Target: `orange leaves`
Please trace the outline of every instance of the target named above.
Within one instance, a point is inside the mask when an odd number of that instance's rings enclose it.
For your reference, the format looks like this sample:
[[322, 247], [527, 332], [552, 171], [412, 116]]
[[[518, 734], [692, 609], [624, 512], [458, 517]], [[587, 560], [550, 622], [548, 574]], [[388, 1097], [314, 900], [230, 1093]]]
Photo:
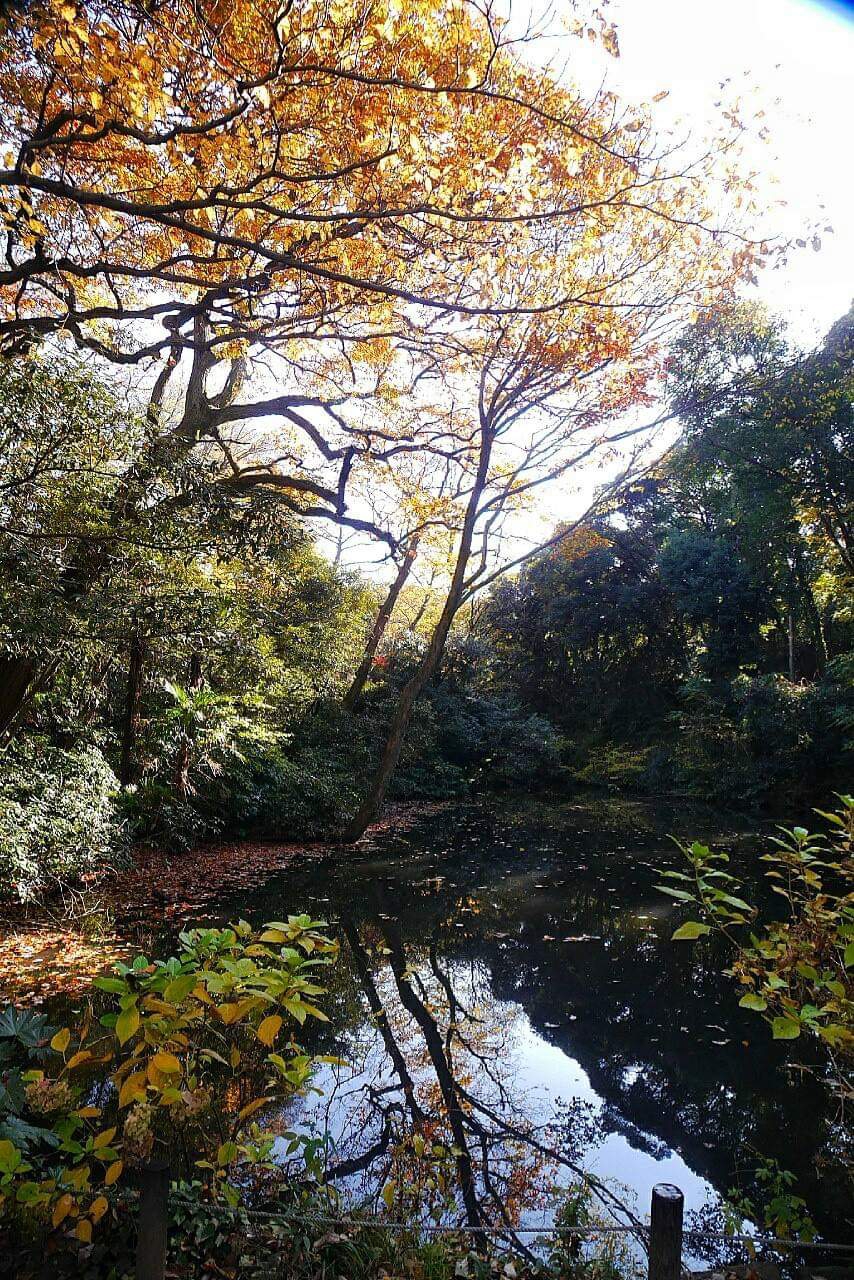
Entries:
[[126, 1078], [119, 1089], [119, 1107], [123, 1108], [144, 1097], [146, 1093], [147, 1074], [143, 1071], [133, 1073]]
[[[251, 447], [258, 456], [294, 459], [294, 492], [347, 455], [346, 494], [330, 484], [321, 514], [352, 521], [350, 496], [385, 491], [376, 511], [396, 510], [398, 493], [414, 493], [425, 508], [445, 497], [437, 527], [454, 525], [459, 513], [435, 481], [439, 436], [426, 379], [443, 384], [455, 406], [450, 459], [473, 461], [482, 363], [524, 356], [527, 369], [511, 385], [542, 406], [575, 374], [586, 377], [583, 423], [641, 401], [655, 369], [647, 332], [725, 293], [755, 270], [757, 255], [712, 225], [707, 210], [737, 211], [744, 185], [735, 173], [726, 201], [713, 186], [725, 147], [703, 150], [696, 164], [656, 142], [650, 107], [628, 113], [611, 91], [588, 93], [523, 59], [480, 5], [457, 0], [308, 0], [283, 12], [268, 0], [168, 0], [124, 25], [106, 11], [46, 0], [42, 17], [20, 16], [0, 54], [0, 104], [13, 158], [28, 156], [29, 171], [4, 195], [0, 216], [14, 234], [14, 286], [0, 290], [0, 346], [63, 331], [123, 362], [167, 355], [177, 338], [183, 351], [192, 338], [187, 301], [211, 298], [207, 322], [214, 362], [253, 360], [261, 348], [311, 394], [361, 402], [338, 413], [321, 446], [315, 428], [277, 419]], [[572, 4], [586, 45], [618, 55], [617, 34], [598, 5]], [[176, 914], [187, 913], [210, 893], [203, 873], [189, 890], [167, 895]], [[514, 462], [495, 457], [492, 477], [505, 485]], [[133, 1035], [133, 1011], [123, 1011], [117, 1035]], [[746, 202], [729, 225], [750, 220]], [[30, 35], [41, 44], [34, 61]]]
[[106, 969], [115, 960], [127, 955], [127, 948], [114, 938], [95, 943], [70, 929], [60, 929], [51, 924], [0, 922], [0, 992], [3, 998], [16, 1003], [39, 1003], [47, 996], [61, 992], [75, 996], [86, 990], [92, 978]]
[[103, 1196], [98, 1196], [89, 1207], [89, 1215], [96, 1226], [106, 1212], [109, 1206], [107, 1199]]
[[277, 1015], [271, 1015], [262, 1020], [257, 1029], [256, 1034], [259, 1040], [267, 1047], [271, 1047], [282, 1025], [283, 1020], [281, 1016]]
[[69, 1193], [65, 1193], [58, 1198], [53, 1208], [51, 1219], [52, 1226], [57, 1229], [62, 1223], [72, 1210], [74, 1206], [74, 1199]]
[[[204, 283], [239, 279], [255, 256], [296, 250], [302, 271], [321, 264], [359, 286], [364, 280], [428, 294], [438, 302], [456, 297], [471, 252], [494, 250], [505, 229], [491, 215], [513, 220], [522, 212], [559, 204], [559, 193], [548, 190], [563, 148], [578, 141], [576, 131], [549, 123], [540, 110], [580, 121], [593, 138], [611, 126], [597, 102], [583, 102], [494, 46], [495, 34], [474, 7], [429, 0], [403, 6], [394, 0], [372, 6], [370, 23], [354, 0], [304, 4], [285, 17], [255, 0], [194, 6], [186, 0], [170, 0], [153, 21], [125, 29], [54, 0], [36, 34], [49, 50], [43, 86], [34, 81], [22, 97], [13, 86], [14, 49], [0, 66], [0, 99], [9, 98], [21, 142], [36, 129], [42, 96], [48, 94], [48, 113], [70, 116], [67, 132], [38, 146], [48, 178], [61, 172], [68, 194], [43, 191], [47, 233], [86, 262], [103, 259], [143, 266], [189, 248], [194, 264], [181, 275]], [[425, 253], [399, 255], [395, 229], [416, 210]], [[524, 235], [502, 266], [501, 277], [512, 281], [526, 248]], [[120, 191], [125, 209], [85, 201], [82, 189], [110, 197]], [[347, 283], [327, 279], [322, 286], [333, 303], [347, 297]], [[613, 28], [595, 15], [601, 40], [612, 53], [617, 49]], [[138, 293], [132, 276], [112, 281], [129, 303]], [[355, 228], [349, 220], [365, 211], [383, 213]], [[360, 299], [365, 313], [382, 298], [368, 294]], [[67, 233], [70, 215], [78, 223], [73, 245]], [[211, 50], [220, 74], [210, 82]], [[93, 133], [91, 111], [103, 121]]]

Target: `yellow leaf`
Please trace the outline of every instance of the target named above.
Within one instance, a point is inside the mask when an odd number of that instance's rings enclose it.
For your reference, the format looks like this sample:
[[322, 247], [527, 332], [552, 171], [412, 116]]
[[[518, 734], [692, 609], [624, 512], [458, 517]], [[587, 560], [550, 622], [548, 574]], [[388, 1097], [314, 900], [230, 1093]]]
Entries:
[[94, 1150], [99, 1150], [104, 1147], [110, 1145], [116, 1133], [116, 1128], [114, 1127], [103, 1131], [96, 1136], [93, 1142], [93, 1146]]
[[230, 1025], [238, 1020], [257, 1006], [260, 1002], [256, 997], [244, 999], [236, 1003], [224, 1003], [218, 1007], [217, 1012], [220, 1018], [226, 1025]]
[[107, 1170], [104, 1177], [104, 1185], [109, 1186], [113, 1185], [122, 1173], [123, 1163], [120, 1159], [110, 1165]]
[[88, 1218], [81, 1218], [78, 1222], [75, 1229], [75, 1233], [78, 1239], [85, 1243], [90, 1243], [92, 1239], [92, 1224]]
[[64, 1053], [70, 1043], [71, 1033], [68, 1028], [63, 1028], [54, 1035], [50, 1042], [51, 1048], [60, 1053]]
[[172, 1075], [181, 1074], [182, 1070], [182, 1066], [180, 1060], [173, 1054], [169, 1052], [161, 1051], [155, 1054], [151, 1061], [151, 1065], [160, 1073], [167, 1076]]
[[282, 1025], [282, 1018], [278, 1015], [270, 1015], [261, 1022], [256, 1033], [260, 1041], [268, 1047], [271, 1047]]
[[68, 1215], [74, 1204], [71, 1194], [65, 1193], [57, 1201], [53, 1210], [51, 1220], [54, 1228], [58, 1227]]
[[272, 929], [266, 929], [259, 937], [259, 942], [284, 943], [288, 941], [288, 935], [280, 930]]
[[236, 1068], [240, 1064], [241, 1058], [241, 1054], [239, 1048], [236, 1046], [232, 1046], [230, 1053], [230, 1064], [232, 1068]]
[[394, 1203], [396, 1188], [396, 1182], [392, 1180], [386, 1183], [382, 1190], [382, 1198], [387, 1208], [391, 1210]]
[[103, 1196], [99, 1196], [93, 1202], [89, 1209], [89, 1214], [93, 1222], [97, 1224], [109, 1207], [107, 1199]]
[[88, 1164], [82, 1164], [65, 1173], [65, 1180], [72, 1185], [75, 1189], [79, 1191], [83, 1189], [89, 1181], [91, 1171]]
[[175, 1005], [159, 998], [159, 997], [150, 995], [143, 998], [142, 1005], [146, 1011], [161, 1013], [168, 1017], [174, 1017], [177, 1011]]
[[244, 1106], [238, 1114], [238, 1119], [242, 1121], [262, 1108], [270, 1099], [265, 1098], [260, 1098], [252, 1101]]
[[118, 1016], [115, 1027], [116, 1034], [120, 1044], [124, 1045], [138, 1030], [140, 1022], [140, 1015], [135, 1003], [121, 1012]]
[[119, 1092], [119, 1105], [121, 1109], [139, 1098], [145, 1096], [146, 1088], [146, 1072], [137, 1072], [127, 1077]]
[[83, 1106], [85, 1107], [78, 1108], [76, 1114], [81, 1118], [94, 1118], [101, 1114], [101, 1108], [94, 1106]]
[[92, 1054], [87, 1050], [81, 1050], [72, 1055], [66, 1064], [69, 1071], [82, 1063], [90, 1061]]

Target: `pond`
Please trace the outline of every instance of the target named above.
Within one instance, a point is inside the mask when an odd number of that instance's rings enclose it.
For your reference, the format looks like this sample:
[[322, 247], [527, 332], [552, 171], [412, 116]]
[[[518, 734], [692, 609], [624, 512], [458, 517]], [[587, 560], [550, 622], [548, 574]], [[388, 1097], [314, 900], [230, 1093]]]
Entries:
[[737, 1007], [738, 990], [721, 972], [726, 958], [714, 943], [671, 943], [680, 910], [655, 889], [661, 869], [680, 860], [669, 833], [724, 845], [738, 858], [751, 848], [751, 836], [730, 829], [710, 812], [601, 800], [492, 800], [447, 807], [363, 841], [356, 851], [294, 866], [256, 890], [220, 902], [216, 914], [260, 922], [302, 909], [333, 923], [343, 944], [325, 1005], [331, 1018], [315, 1047], [339, 1053], [344, 1063], [325, 1065], [318, 1081], [323, 1092], [280, 1118], [283, 1127], [317, 1133], [334, 1182], [352, 1197], [377, 1196], [391, 1178], [397, 1203], [423, 1174], [423, 1162], [405, 1159], [413, 1120], [428, 1134], [450, 1116], [453, 1144], [424, 1194], [446, 1214], [451, 1197], [470, 1210], [502, 1204], [530, 1227], [549, 1220], [547, 1187], [574, 1182], [579, 1167], [588, 1170], [643, 1216], [655, 1181], [671, 1181], [683, 1188], [687, 1209], [701, 1212], [738, 1183], [752, 1192], [759, 1153], [793, 1172], [825, 1239], [851, 1239], [852, 1211], [843, 1126], [815, 1075], [797, 1065], [804, 1052], [775, 1043], [761, 1018]]

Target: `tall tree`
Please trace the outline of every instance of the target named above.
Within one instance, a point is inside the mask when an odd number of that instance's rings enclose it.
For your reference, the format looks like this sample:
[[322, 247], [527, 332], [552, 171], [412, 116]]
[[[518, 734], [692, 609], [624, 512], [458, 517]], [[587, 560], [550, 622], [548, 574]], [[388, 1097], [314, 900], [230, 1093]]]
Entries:
[[[397, 764], [415, 703], [437, 669], [454, 619], [462, 604], [503, 573], [535, 556], [537, 547], [515, 555], [507, 535], [508, 519], [545, 484], [557, 481], [587, 464], [615, 458], [615, 450], [625, 450], [618, 473], [593, 501], [594, 507], [626, 480], [651, 444], [646, 425], [626, 425], [626, 413], [650, 403], [668, 325], [678, 324], [686, 307], [708, 291], [726, 293], [733, 283], [731, 258], [709, 273], [711, 260], [679, 232], [670, 237], [668, 256], [661, 255], [659, 210], [641, 214], [631, 207], [612, 223], [594, 220], [581, 238], [531, 235], [531, 253], [540, 252], [552, 271], [550, 296], [575, 296], [577, 301], [530, 316], [485, 316], [463, 328], [442, 332], [448, 388], [454, 407], [451, 433], [459, 448], [454, 457], [457, 478], [449, 518], [456, 533], [456, 550], [445, 601], [421, 663], [401, 692], [374, 779], [346, 834], [351, 840], [359, 837], [379, 811]], [[519, 291], [543, 287], [535, 272], [517, 282]], [[559, 543], [577, 527], [581, 516], [550, 540]], [[595, 286], [584, 287], [598, 269]]]
[[[854, 504], [854, 419], [851, 408], [854, 353], [852, 314], [840, 319], [819, 349], [803, 354], [786, 342], [782, 324], [753, 307], [738, 306], [702, 318], [681, 340], [672, 363], [673, 390], [686, 435], [675, 457], [670, 482], [687, 525], [700, 525], [708, 544], [738, 567], [738, 575], [763, 596], [764, 606], [752, 605], [754, 629], [770, 615], [780, 633], [787, 633], [785, 664], [791, 676], [822, 671], [828, 656], [828, 642], [816, 584], [822, 575], [841, 580], [834, 594], [843, 594], [854, 564], [851, 552]], [[757, 616], [757, 607], [766, 609], [766, 617]], [[733, 599], [730, 607], [742, 612]]]
[[[680, 164], [670, 145], [658, 145], [645, 113], [624, 112], [607, 91], [590, 97], [530, 66], [490, 5], [423, 0], [404, 11], [392, 0], [284, 5], [272, 0], [168, 0], [155, 8], [130, 0], [44, 1], [6, 12], [0, 64], [0, 94], [9, 153], [0, 177], [5, 266], [0, 271], [0, 344], [7, 353], [24, 352], [47, 337], [68, 339], [108, 361], [142, 369], [148, 382], [153, 432], [120, 485], [104, 530], [138, 510], [158, 464], [202, 446], [214, 450], [231, 491], [244, 496], [266, 490], [302, 514], [349, 525], [392, 544], [387, 530], [362, 517], [351, 499], [360, 473], [400, 447], [364, 409], [384, 388], [376, 347], [417, 327], [423, 339], [437, 318], [552, 314], [570, 306], [578, 320], [608, 305], [612, 320], [636, 304], [653, 260], [684, 258], [691, 236], [705, 243], [702, 300], [756, 260], [760, 250], [729, 227], [711, 227], [703, 191], [704, 170], [719, 161]], [[37, 672], [30, 655], [16, 652], [2, 659], [3, 701], [13, 714]], [[104, 565], [104, 548], [91, 547], [62, 584], [72, 596], [89, 590]], [[554, 275], [556, 246], [576, 246], [588, 270]], [[599, 271], [594, 249], [604, 238], [624, 252]], [[685, 304], [698, 302], [696, 272], [678, 294]], [[625, 298], [605, 303], [620, 278]], [[613, 32], [600, 23], [599, 34], [613, 50]], [[729, 142], [715, 154], [730, 165]]]

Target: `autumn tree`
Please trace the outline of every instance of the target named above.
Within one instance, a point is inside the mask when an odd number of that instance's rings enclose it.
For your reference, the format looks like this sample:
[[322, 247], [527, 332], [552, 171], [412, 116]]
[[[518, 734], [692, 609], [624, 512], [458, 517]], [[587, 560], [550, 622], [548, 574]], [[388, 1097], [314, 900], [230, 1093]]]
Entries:
[[[587, 210], [561, 231], [533, 224], [525, 230], [530, 265], [516, 276], [508, 299], [525, 299], [511, 315], [489, 311], [463, 325], [429, 327], [430, 351], [443, 350], [440, 365], [454, 409], [450, 433], [457, 447], [453, 454], [455, 479], [446, 516], [455, 534], [455, 549], [445, 601], [422, 662], [401, 693], [373, 783], [347, 834], [357, 839], [378, 812], [395, 769], [414, 704], [437, 668], [458, 609], [507, 570], [524, 563], [543, 548], [514, 551], [511, 518], [542, 489], [592, 464], [611, 464], [612, 474], [582, 516], [565, 524], [550, 542], [559, 542], [646, 460], [655, 437], [649, 419], [631, 420], [632, 412], [652, 406], [668, 338], [705, 299], [728, 299], [741, 273], [757, 256], [749, 247], [721, 250], [728, 238], [704, 225], [693, 184], [672, 183], [669, 174], [638, 199], [599, 201], [594, 215]], [[494, 301], [505, 282], [488, 274], [483, 266], [484, 297]], [[626, 160], [613, 160], [619, 172], [603, 182], [630, 181], [622, 170]]]
[[[711, 233], [702, 166], [684, 167], [655, 144], [646, 117], [624, 112], [608, 92], [589, 98], [523, 61], [527, 35], [512, 38], [490, 6], [435, 0], [402, 9], [392, 0], [286, 6], [264, 0], [196, 4], [173, 0], [153, 8], [132, 3], [43, 1], [5, 11], [0, 83], [8, 151], [0, 177], [5, 266], [0, 271], [0, 345], [6, 354], [28, 352], [37, 341], [70, 341], [107, 362], [139, 369], [147, 379], [150, 419], [159, 428], [129, 465], [104, 526], [138, 508], [158, 462], [203, 445], [219, 458], [222, 485], [241, 498], [265, 489], [302, 514], [361, 530], [396, 550], [392, 536], [359, 513], [358, 477], [398, 447], [384, 432], [381, 394], [393, 342], [444, 317], [550, 314], [569, 305], [597, 310], [613, 280], [558, 279], [548, 270], [556, 249], [585, 244], [584, 261], [593, 265], [593, 245], [603, 236], [616, 242], [632, 218], [656, 230], [658, 259], [690, 250], [699, 262]], [[708, 282], [748, 268], [757, 248], [715, 226]], [[2, 717], [8, 722], [37, 673], [28, 654], [2, 660]], [[104, 569], [104, 549], [89, 547], [65, 582], [66, 593], [86, 592]], [[613, 32], [597, 18], [587, 30], [615, 51]], [[630, 256], [626, 282], [649, 266]]]
[[[35, 342], [62, 337], [112, 363], [142, 367], [148, 375], [151, 417], [164, 428], [130, 464], [113, 512], [120, 517], [138, 505], [164, 448], [189, 450], [206, 440], [220, 448], [224, 479], [240, 494], [274, 487], [283, 502], [313, 516], [361, 526], [348, 507], [348, 486], [358, 457], [371, 449], [371, 433], [340, 415], [358, 383], [356, 364], [368, 367], [401, 305], [478, 310], [476, 291], [448, 273], [468, 258], [473, 241], [487, 247], [514, 212], [514, 183], [506, 183], [513, 147], [536, 140], [539, 121], [550, 110], [550, 88], [525, 77], [488, 10], [434, 2], [404, 15], [395, 4], [284, 6], [251, 0], [230, 6], [173, 1], [153, 9], [131, 3], [48, 3], [5, 11], [0, 90], [8, 149], [0, 180], [5, 265], [0, 274], [0, 344], [6, 354], [26, 353]], [[3, 661], [3, 721], [13, 717], [36, 673], [26, 654]], [[250, 370], [266, 357], [274, 366], [275, 395], [239, 399]], [[65, 589], [84, 592], [103, 569], [104, 555], [94, 547], [80, 560]], [[288, 429], [261, 455], [246, 438], [246, 424], [272, 418]], [[473, 155], [493, 169], [474, 184], [466, 160]]]

